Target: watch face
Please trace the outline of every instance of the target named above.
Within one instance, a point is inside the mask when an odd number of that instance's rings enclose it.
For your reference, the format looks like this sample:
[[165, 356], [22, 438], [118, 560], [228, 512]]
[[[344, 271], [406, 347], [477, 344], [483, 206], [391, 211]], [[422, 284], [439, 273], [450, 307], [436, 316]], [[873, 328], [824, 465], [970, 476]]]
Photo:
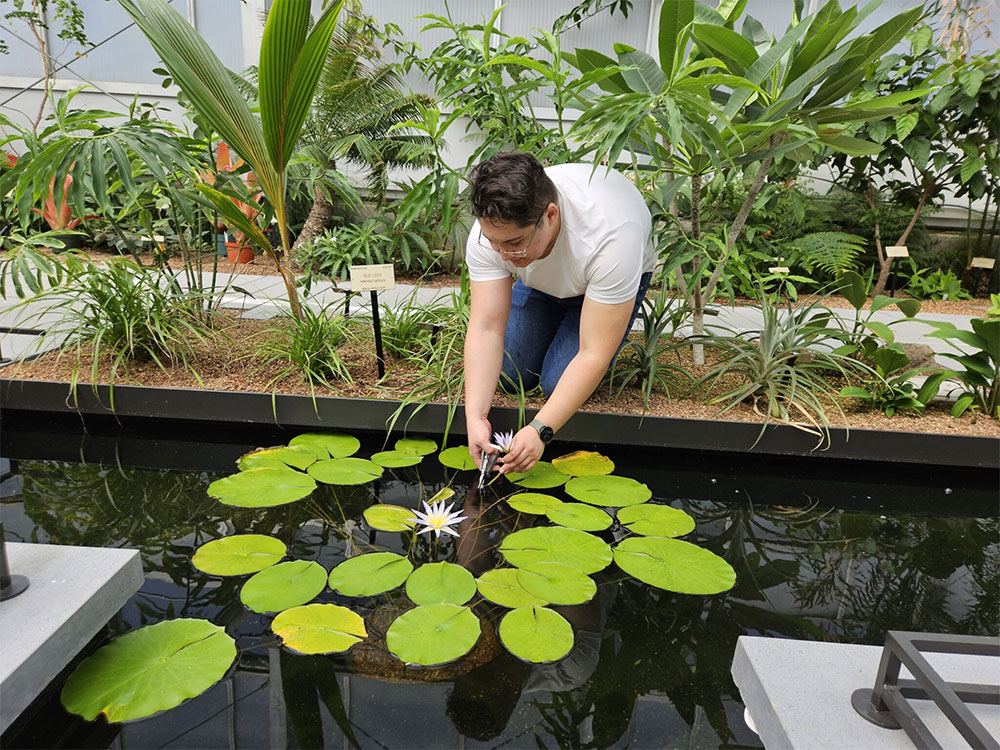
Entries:
[[539, 435], [542, 441], [547, 444], [552, 440], [554, 436], [554, 432], [549, 426], [544, 426], [539, 429]]

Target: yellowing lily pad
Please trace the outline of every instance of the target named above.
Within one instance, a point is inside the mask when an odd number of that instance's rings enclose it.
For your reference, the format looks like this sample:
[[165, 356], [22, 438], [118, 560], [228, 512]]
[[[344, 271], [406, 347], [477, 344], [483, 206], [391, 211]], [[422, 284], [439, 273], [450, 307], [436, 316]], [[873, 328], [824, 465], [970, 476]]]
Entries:
[[441, 603], [417, 607], [402, 614], [390, 625], [386, 633], [386, 643], [389, 650], [404, 663], [423, 666], [436, 666], [452, 662], [469, 652], [478, 640], [481, 630], [480, 621], [470, 608], [453, 604]]
[[415, 437], [410, 438], [399, 438], [394, 445], [395, 450], [402, 453], [408, 453], [422, 456], [434, 453], [437, 449], [437, 443], [433, 440], [427, 438]]
[[344, 652], [368, 636], [363, 618], [348, 608], [331, 604], [315, 603], [285, 610], [276, 616], [272, 623], [272, 629], [282, 640], [288, 648], [303, 654], [323, 654]]
[[387, 451], [377, 453], [371, 456], [371, 461], [380, 466], [386, 468], [399, 468], [413, 466], [420, 463], [424, 457], [419, 454], [402, 452], [397, 450]]
[[516, 567], [529, 566], [543, 562], [561, 562], [576, 568], [587, 575], [600, 571], [609, 565], [612, 559], [611, 547], [597, 536], [578, 530], [560, 527], [536, 527], [521, 530], [507, 536], [500, 545], [500, 551], [507, 561]]
[[373, 481], [381, 476], [383, 472], [383, 468], [368, 460], [356, 458], [334, 458], [319, 461], [308, 468], [309, 475], [318, 481], [328, 484], [339, 485], [358, 485]]
[[530, 489], [541, 489], [552, 488], [564, 485], [568, 479], [567, 475], [554, 468], [550, 462], [539, 461], [527, 472], [522, 473], [516, 472], [505, 474], [508, 480], [522, 487]]
[[260, 534], [244, 534], [231, 536], [211, 541], [199, 547], [192, 557], [192, 563], [197, 570], [213, 575], [228, 576], [252, 574], [274, 565], [284, 557], [286, 552], [286, 545], [278, 539]]
[[446, 449], [437, 456], [440, 463], [447, 467], [460, 470], [471, 470], [476, 469], [476, 465], [466, 446], [455, 446]]
[[502, 620], [498, 629], [499, 637], [506, 648], [517, 657], [530, 663], [544, 663], [556, 661], [566, 656], [572, 649], [574, 642], [574, 635], [570, 623], [562, 616], [553, 610], [541, 607], [522, 607], [507, 613]]
[[701, 547], [681, 540], [656, 537], [632, 537], [619, 542], [614, 551], [615, 562], [626, 573], [647, 584], [670, 591], [688, 594], [714, 594], [731, 589], [736, 581], [735, 571], [723, 558]]
[[304, 446], [311, 449], [318, 458], [342, 458], [354, 455], [360, 448], [360, 440], [350, 435], [331, 433], [305, 433], [297, 436], [288, 442], [290, 446]]
[[596, 452], [590, 451], [577, 451], [552, 459], [552, 464], [557, 470], [570, 476], [606, 475], [612, 473], [615, 467], [611, 459]]
[[647, 486], [630, 478], [607, 475], [593, 475], [573, 478], [566, 485], [566, 493], [578, 500], [600, 507], [622, 507], [642, 503], [650, 499], [652, 493]]
[[310, 448], [303, 446], [281, 446], [256, 450], [244, 455], [237, 461], [238, 469], [243, 470], [267, 466], [278, 467], [286, 466], [301, 470], [305, 469], [317, 460], [317, 456]]
[[613, 519], [604, 511], [599, 508], [581, 503], [561, 503], [545, 509], [545, 514], [552, 522], [562, 526], [587, 531], [601, 531], [611, 526]]
[[99, 649], [81, 662], [65, 683], [61, 695], [64, 708], [91, 721], [101, 713], [112, 723], [140, 719], [177, 706], [186, 700], [198, 696], [225, 676], [236, 655], [235, 641], [221, 627], [202, 619], [173, 619], [132, 631]]
[[374, 596], [402, 585], [414, 568], [407, 558], [391, 552], [378, 552], [362, 554], [345, 560], [332, 570], [329, 577], [329, 584], [332, 589], [348, 596]]
[[620, 523], [634, 533], [646, 536], [669, 537], [678, 537], [689, 533], [695, 529], [695, 521], [691, 516], [682, 510], [663, 505], [648, 503], [621, 508], [617, 513], [617, 518]]
[[526, 591], [553, 604], [560, 605], [572, 605], [584, 603], [592, 599], [596, 593], [596, 584], [592, 578], [573, 567], [559, 562], [538, 562], [518, 570], [518, 580]]
[[476, 594], [476, 581], [472, 574], [462, 566], [448, 562], [425, 563], [412, 572], [406, 582], [405, 590], [408, 597], [419, 606], [439, 603], [464, 604]]
[[209, 495], [227, 505], [250, 508], [271, 507], [294, 502], [308, 496], [316, 487], [315, 481], [307, 474], [285, 467], [261, 467], [247, 470], [212, 482], [207, 489]]
[[520, 512], [536, 515], [544, 515], [547, 509], [562, 505], [562, 501], [555, 497], [541, 493], [523, 492], [512, 496], [507, 499], [507, 503], [511, 508]]
[[547, 601], [526, 591], [518, 579], [518, 569], [512, 568], [497, 568], [484, 572], [477, 580], [477, 587], [482, 597], [501, 606], [513, 609], [523, 607], [544, 606]]
[[278, 612], [304, 604], [317, 596], [325, 588], [327, 580], [327, 572], [323, 566], [314, 561], [293, 560], [272, 566], [252, 576], [243, 586], [240, 593], [241, 601], [251, 610], [258, 613]]
[[404, 532], [414, 527], [414, 522], [409, 520], [414, 514], [413, 509], [389, 504], [374, 504], [363, 511], [363, 515], [369, 526], [376, 529], [391, 532]]

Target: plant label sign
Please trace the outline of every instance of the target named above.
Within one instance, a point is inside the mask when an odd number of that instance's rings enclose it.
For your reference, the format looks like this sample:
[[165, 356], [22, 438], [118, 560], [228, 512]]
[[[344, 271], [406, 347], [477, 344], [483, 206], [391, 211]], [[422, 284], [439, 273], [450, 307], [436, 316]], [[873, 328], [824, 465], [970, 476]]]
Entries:
[[394, 269], [393, 264], [375, 264], [371, 265], [351, 265], [350, 270], [350, 281], [352, 291], [357, 292], [390, 290], [395, 288]]
[[769, 273], [776, 274], [788, 274], [791, 270], [785, 266], [775, 266], [768, 269]]
[[886, 258], [896, 258], [909, 257], [907, 246], [888, 246], [885, 248]]
[[977, 256], [972, 259], [971, 267], [975, 268], [994, 269], [996, 258]]

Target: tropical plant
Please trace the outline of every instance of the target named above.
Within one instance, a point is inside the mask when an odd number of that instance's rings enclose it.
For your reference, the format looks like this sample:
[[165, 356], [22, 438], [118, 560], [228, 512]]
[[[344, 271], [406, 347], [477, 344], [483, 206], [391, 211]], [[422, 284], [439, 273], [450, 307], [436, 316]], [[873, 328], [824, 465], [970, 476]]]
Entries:
[[945, 300], [966, 300], [971, 299], [971, 295], [962, 288], [961, 280], [950, 270], [935, 269], [924, 275], [928, 269], [915, 269], [907, 282], [906, 291], [916, 299]]
[[920, 302], [914, 299], [892, 298], [882, 295], [874, 296], [868, 305], [869, 297], [873, 282], [871, 272], [865, 278], [853, 271], [845, 271], [836, 282], [836, 288], [855, 310], [854, 318], [846, 321], [841, 315], [837, 318], [842, 330], [840, 336], [844, 344], [836, 349], [838, 354], [848, 354], [864, 361], [870, 360], [873, 354], [883, 345], [891, 346], [896, 342], [892, 326], [902, 321], [879, 321], [874, 319], [876, 313], [894, 305], [903, 313], [905, 319], [913, 319], [920, 311]]
[[438, 330], [447, 324], [452, 315], [452, 309], [442, 302], [437, 300], [424, 304], [418, 302], [419, 286], [409, 296], [394, 305], [382, 305], [380, 317], [383, 344], [388, 355], [395, 358], [409, 358], [417, 351], [424, 351], [435, 343]]
[[314, 310], [312, 305], [302, 306], [300, 317], [287, 312], [278, 318], [279, 324], [270, 327], [262, 333], [262, 339], [255, 349], [255, 358], [259, 358], [259, 369], [264, 370], [275, 366], [275, 371], [268, 385], [272, 386], [287, 377], [296, 376], [308, 384], [314, 396], [317, 384], [333, 389], [333, 382], [353, 382], [350, 372], [340, 353], [341, 347], [352, 338], [348, 319], [333, 312], [334, 302]]
[[990, 294], [990, 306], [987, 312], [987, 317], [994, 318], [1000, 317], [1000, 294]]
[[846, 270], [852, 270], [858, 255], [864, 252], [866, 243], [864, 238], [851, 234], [827, 231], [807, 234], [789, 243], [788, 248], [798, 253], [797, 262], [808, 271], [818, 270], [835, 277]]
[[[890, 417], [897, 412], [908, 410], [923, 413], [927, 405], [938, 393], [942, 383], [952, 374], [937, 367], [927, 367], [907, 368], [911, 358], [897, 345], [878, 348], [871, 356], [877, 376], [859, 386], [847, 386], [840, 391], [840, 397], [861, 399]], [[915, 392], [912, 378], [933, 372]]]
[[951, 412], [953, 416], [959, 416], [969, 409], [976, 409], [993, 418], [1000, 419], [1000, 319], [990, 319], [972, 318], [971, 323], [972, 331], [960, 329], [952, 323], [926, 320], [922, 321], [935, 329], [924, 336], [943, 339], [957, 354], [950, 356], [964, 368], [950, 373], [962, 383], [963, 388], [959, 393]]

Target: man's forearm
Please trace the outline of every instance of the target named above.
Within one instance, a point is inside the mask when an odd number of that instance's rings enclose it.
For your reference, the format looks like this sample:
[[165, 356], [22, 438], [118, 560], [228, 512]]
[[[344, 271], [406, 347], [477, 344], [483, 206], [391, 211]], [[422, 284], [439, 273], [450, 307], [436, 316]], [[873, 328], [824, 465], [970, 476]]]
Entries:
[[560, 429], [586, 401], [596, 389], [608, 368], [609, 360], [601, 353], [581, 351], [570, 361], [559, 380], [557, 386], [537, 415], [538, 419], [554, 430]]
[[467, 420], [472, 419], [484, 418], [488, 415], [496, 389], [502, 364], [503, 348], [503, 336], [487, 331], [469, 329], [466, 336], [464, 351], [465, 383], [465, 410]]

